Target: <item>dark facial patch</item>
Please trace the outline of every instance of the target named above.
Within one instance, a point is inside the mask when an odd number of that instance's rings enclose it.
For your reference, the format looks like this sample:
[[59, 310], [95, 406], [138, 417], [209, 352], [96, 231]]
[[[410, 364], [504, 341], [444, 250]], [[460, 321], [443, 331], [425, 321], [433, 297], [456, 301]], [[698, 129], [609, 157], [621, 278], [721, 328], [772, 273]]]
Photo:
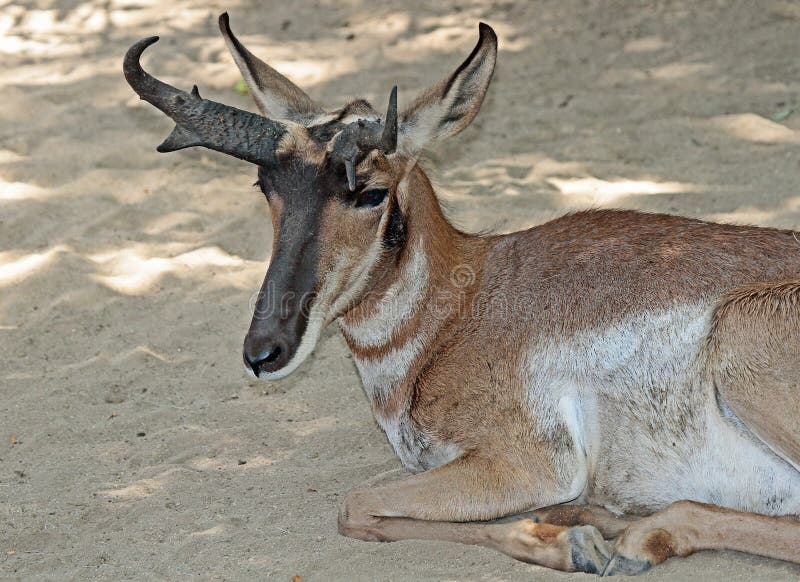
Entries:
[[388, 209], [389, 217], [383, 237], [383, 244], [385, 248], [393, 250], [401, 249], [406, 239], [406, 232], [405, 221], [401, 211], [396, 197], [392, 196], [389, 201], [390, 208]]
[[323, 175], [319, 174], [317, 166], [293, 159], [283, 167], [266, 169], [259, 167], [259, 185], [264, 193], [270, 196], [280, 196], [282, 202], [278, 231], [268, 272], [260, 293], [249, 334], [269, 338], [277, 334], [283, 336], [289, 346], [296, 348], [307, 327], [310, 303], [319, 286], [319, 232], [322, 209], [327, 199]]
[[[270, 202], [274, 212], [275, 239], [271, 262], [256, 305], [256, 310], [245, 343], [246, 354], [257, 355], [277, 344], [282, 349], [279, 361], [265, 363], [263, 370], [270, 371], [270, 364], [277, 370], [291, 360], [308, 328], [311, 309], [328, 273], [340, 259], [338, 245], [366, 249], [374, 240], [381, 211], [388, 212], [386, 228], [381, 235], [385, 250], [400, 248], [405, 240], [405, 223], [396, 199], [390, 192], [378, 211], [358, 206], [358, 197], [366, 186], [377, 192], [389, 191], [387, 187], [375, 184], [376, 174], [382, 176], [390, 169], [373, 165], [358, 176], [356, 192], [350, 192], [344, 168], [334, 167], [324, 142], [316, 143], [329, 132], [335, 133], [343, 124], [333, 121], [292, 134], [284, 147], [279, 163], [269, 167], [259, 167], [258, 184]], [[345, 273], [353, 265], [342, 267]]]

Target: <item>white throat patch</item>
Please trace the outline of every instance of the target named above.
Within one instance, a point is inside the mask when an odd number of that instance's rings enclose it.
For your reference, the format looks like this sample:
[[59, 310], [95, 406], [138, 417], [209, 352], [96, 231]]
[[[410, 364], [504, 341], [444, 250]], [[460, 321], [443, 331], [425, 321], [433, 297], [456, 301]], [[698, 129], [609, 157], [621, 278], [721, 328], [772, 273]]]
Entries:
[[415, 245], [410, 251], [410, 255], [399, 278], [386, 292], [376, 304], [374, 313], [361, 322], [349, 325], [340, 319], [340, 328], [354, 343], [363, 348], [378, 347], [387, 344], [402, 326], [415, 316], [428, 286], [429, 270], [427, 257], [419, 246]]

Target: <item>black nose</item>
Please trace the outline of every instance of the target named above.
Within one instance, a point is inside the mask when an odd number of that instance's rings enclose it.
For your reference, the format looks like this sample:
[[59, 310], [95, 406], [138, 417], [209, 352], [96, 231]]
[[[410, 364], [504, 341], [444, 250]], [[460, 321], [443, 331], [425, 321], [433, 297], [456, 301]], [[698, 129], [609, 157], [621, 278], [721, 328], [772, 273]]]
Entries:
[[283, 351], [280, 345], [276, 344], [264, 346], [264, 349], [256, 354], [252, 354], [247, 350], [244, 351], [244, 357], [248, 365], [255, 375], [258, 377], [260, 371], [265, 365], [273, 363], [277, 361]]

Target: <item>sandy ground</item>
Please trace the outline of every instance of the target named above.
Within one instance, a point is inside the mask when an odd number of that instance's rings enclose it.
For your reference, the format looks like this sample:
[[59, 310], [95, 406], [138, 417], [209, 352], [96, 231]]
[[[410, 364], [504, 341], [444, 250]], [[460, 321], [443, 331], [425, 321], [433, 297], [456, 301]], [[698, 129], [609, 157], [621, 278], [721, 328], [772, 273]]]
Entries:
[[[153, 150], [172, 127], [158, 112], [137, 100], [121, 76], [121, 55], [134, 40], [155, 33], [163, 37], [145, 60], [151, 70], [185, 89], [197, 82], [204, 96], [251, 109], [249, 98], [233, 91], [238, 74], [216, 29], [216, 15], [229, 9], [234, 28], [256, 51], [332, 108], [357, 95], [384, 104], [391, 84], [399, 84], [401, 102], [455, 67], [476, 42], [478, 20], [488, 20], [501, 36], [498, 70], [483, 111], [468, 132], [432, 153], [435, 177], [454, 221], [468, 229], [512, 230], [540, 223], [572, 207], [619, 206], [783, 227], [800, 227], [800, 3], [787, 1], [621, 2], [576, 1], [508, 2], [288, 2], [108, 0], [0, 1], [0, 254], [0, 574], [19, 579], [158, 579], [393, 580], [569, 580], [582, 578], [526, 565], [491, 551], [444, 543], [367, 544], [336, 535], [337, 506], [346, 490], [400, 466], [369, 412], [351, 359], [335, 329], [329, 330], [313, 356], [293, 377], [274, 385], [246, 380], [239, 355], [253, 300], [269, 259], [271, 236], [267, 205], [252, 187], [254, 168], [206, 150], [160, 155]], [[734, 553], [706, 553], [656, 567], [644, 579], [781, 580], [800, 578], [800, 568]]]

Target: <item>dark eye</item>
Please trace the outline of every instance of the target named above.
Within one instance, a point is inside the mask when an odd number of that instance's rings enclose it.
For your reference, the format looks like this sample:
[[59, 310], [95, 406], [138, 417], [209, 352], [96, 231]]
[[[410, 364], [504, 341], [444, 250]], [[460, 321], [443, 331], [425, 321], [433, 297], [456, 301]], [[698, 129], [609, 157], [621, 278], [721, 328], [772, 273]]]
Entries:
[[361, 191], [357, 196], [355, 206], [358, 207], [373, 207], [377, 206], [383, 202], [390, 191], [386, 188], [377, 188]]

